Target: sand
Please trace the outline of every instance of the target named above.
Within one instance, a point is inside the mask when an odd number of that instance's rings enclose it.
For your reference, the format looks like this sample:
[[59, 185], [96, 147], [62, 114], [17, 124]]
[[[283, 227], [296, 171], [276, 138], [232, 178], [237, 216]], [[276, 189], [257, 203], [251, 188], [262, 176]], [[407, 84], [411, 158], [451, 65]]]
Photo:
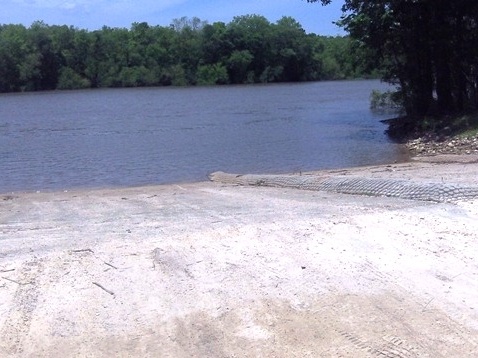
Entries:
[[[432, 203], [389, 198], [365, 197], [289, 189], [229, 186], [206, 182], [200, 183], [129, 188], [42, 193], [11, 193], [0, 195], [0, 357], [473, 357], [478, 356], [478, 200], [449, 203]], [[408, 163], [330, 171], [325, 174], [409, 179], [417, 181], [442, 181], [478, 185], [478, 156], [442, 156], [425, 158]]]

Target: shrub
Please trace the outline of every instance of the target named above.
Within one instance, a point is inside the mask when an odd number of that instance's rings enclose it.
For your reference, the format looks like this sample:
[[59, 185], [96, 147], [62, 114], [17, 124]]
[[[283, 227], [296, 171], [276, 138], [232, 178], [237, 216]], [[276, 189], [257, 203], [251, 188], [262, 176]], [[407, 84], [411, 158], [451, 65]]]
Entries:
[[224, 84], [228, 83], [229, 78], [228, 77], [228, 73], [226, 67], [218, 63], [219, 64], [205, 65], [199, 66], [197, 74], [197, 81], [199, 85], [207, 85]]
[[64, 90], [80, 89], [89, 88], [91, 85], [90, 81], [74, 71], [74, 70], [68, 67], [66, 67], [61, 70], [57, 87], [57, 89]]

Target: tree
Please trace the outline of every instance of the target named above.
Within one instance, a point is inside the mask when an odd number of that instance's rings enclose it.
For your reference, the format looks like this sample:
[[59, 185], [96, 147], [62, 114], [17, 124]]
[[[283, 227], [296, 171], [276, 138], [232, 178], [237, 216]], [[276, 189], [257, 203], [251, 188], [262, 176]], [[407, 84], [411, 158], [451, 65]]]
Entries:
[[233, 83], [245, 83], [247, 80], [248, 71], [253, 60], [254, 56], [247, 50], [243, 50], [241, 51], [235, 50], [228, 59], [227, 64], [228, 62], [229, 75]]
[[197, 18], [184, 17], [173, 21], [170, 26], [151, 26], [145, 22], [134, 22], [129, 29], [105, 27], [91, 32], [70, 26], [49, 26], [42, 22], [35, 22], [28, 28], [21, 25], [0, 25], [0, 92], [32, 90], [146, 86], [165, 85], [180, 85], [304, 81], [342, 78], [360, 75], [352, 60], [358, 51], [353, 54], [349, 51], [350, 38], [328, 38], [306, 33], [300, 24], [292, 17], [284, 17], [273, 24], [260, 15], [237, 16], [228, 24], [220, 22], [209, 24]]
[[37, 22], [34, 22], [30, 28], [29, 34], [29, 38], [33, 51], [32, 56], [33, 62], [31, 63], [34, 67], [32, 70], [30, 79], [28, 78], [26, 86], [32, 89], [39, 90], [51, 90], [56, 88], [59, 79], [60, 61], [54, 50], [49, 27], [41, 21]]
[[[426, 115], [442, 115], [478, 109], [478, 100], [476, 88], [478, 88], [478, 50], [478, 2], [471, 0], [446, 1], [442, 0], [346, 0], [343, 6], [343, 15], [339, 22], [349, 33], [358, 48], [365, 49], [368, 64], [374, 67], [378, 66], [382, 68], [385, 80], [398, 85], [408, 115], [422, 117]], [[308, 2], [320, 2], [324, 5], [330, 4], [331, 0], [308, 0]]]
[[[270, 23], [265, 17], [257, 15], [245, 15], [234, 17], [232, 21], [228, 26], [228, 35], [234, 45], [235, 51], [231, 56], [235, 54], [231, 60], [241, 59], [237, 55], [243, 58], [238, 62], [246, 63], [248, 58], [252, 62], [248, 65], [249, 73], [248, 81], [259, 82], [261, 75], [268, 65], [268, 61], [272, 58], [271, 51], [271, 35], [272, 27]], [[244, 51], [250, 52], [248, 56]]]
[[2, 25], [0, 28], [0, 92], [12, 92], [21, 90], [23, 84], [21, 64], [25, 62], [28, 53], [27, 38], [27, 31], [25, 27], [21, 25]]
[[191, 20], [186, 17], [174, 20], [170, 27], [174, 30], [174, 38], [170, 50], [177, 62], [176, 69], [177, 70], [177, 66], [181, 66], [184, 72], [186, 84], [195, 84], [197, 80], [196, 75], [197, 69], [200, 62], [201, 48], [201, 38], [200, 34], [205, 23], [195, 17]]
[[201, 34], [201, 56], [203, 64], [211, 64], [224, 62], [229, 56], [233, 50], [234, 46], [228, 35], [226, 24], [222, 22], [216, 22], [211, 25], [209, 23], [203, 27]]
[[305, 79], [305, 74], [308, 69], [307, 64], [308, 59], [312, 56], [312, 49], [307, 39], [306, 33], [302, 27], [296, 20], [291, 17], [282, 17], [273, 28], [271, 37], [272, 47], [272, 54], [275, 64], [272, 68], [276, 72], [275, 77], [282, 81], [299, 81]]

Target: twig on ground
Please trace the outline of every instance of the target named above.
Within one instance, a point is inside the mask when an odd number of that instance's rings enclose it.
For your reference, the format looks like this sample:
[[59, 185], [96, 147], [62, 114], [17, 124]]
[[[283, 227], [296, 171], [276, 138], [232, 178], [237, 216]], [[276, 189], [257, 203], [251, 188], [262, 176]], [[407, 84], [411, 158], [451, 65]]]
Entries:
[[111, 267], [115, 269], [119, 269], [118, 268], [111, 264], [105, 261], [104, 260], [104, 264], [106, 264], [106, 265]]
[[0, 270], [1, 273], [6, 273], [15, 271], [15, 269], [8, 269], [4, 270]]
[[115, 295], [114, 292], [111, 291], [105, 288], [105, 287], [98, 283], [94, 282], [92, 282], [92, 283], [100, 288], [109, 294], [114, 296]]
[[202, 261], [204, 260], [200, 260], [193, 263], [187, 264], [186, 265], [186, 266], [190, 266], [204, 262]]
[[435, 299], [434, 296], [433, 299], [432, 297], [424, 307], [422, 311], [422, 312], [426, 312], [425, 311], [430, 303]]
[[94, 253], [94, 251], [93, 250], [88, 248], [89, 249], [82, 249], [76, 250], [72, 250], [73, 253], [87, 252]]
[[8, 281], [15, 283], [19, 285], [26, 285], [30, 283], [22, 283], [12, 279], [5, 277], [2, 276], [2, 278]]

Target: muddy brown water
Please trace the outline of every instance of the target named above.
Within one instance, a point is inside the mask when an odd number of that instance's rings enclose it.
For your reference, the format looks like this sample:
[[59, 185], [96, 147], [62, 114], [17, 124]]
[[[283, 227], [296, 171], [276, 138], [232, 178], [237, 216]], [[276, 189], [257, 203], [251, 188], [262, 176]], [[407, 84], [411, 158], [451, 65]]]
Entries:
[[11, 94], [0, 95], [0, 192], [133, 186], [205, 180], [208, 173], [219, 171], [249, 173], [278, 173], [337, 168], [388, 163], [405, 160], [403, 150], [384, 135], [385, 126], [379, 121], [390, 116], [375, 114], [369, 110], [369, 97], [372, 89], [384, 89], [388, 87], [377, 81], [342, 81], [292, 84], [215, 87], [118, 89]]

